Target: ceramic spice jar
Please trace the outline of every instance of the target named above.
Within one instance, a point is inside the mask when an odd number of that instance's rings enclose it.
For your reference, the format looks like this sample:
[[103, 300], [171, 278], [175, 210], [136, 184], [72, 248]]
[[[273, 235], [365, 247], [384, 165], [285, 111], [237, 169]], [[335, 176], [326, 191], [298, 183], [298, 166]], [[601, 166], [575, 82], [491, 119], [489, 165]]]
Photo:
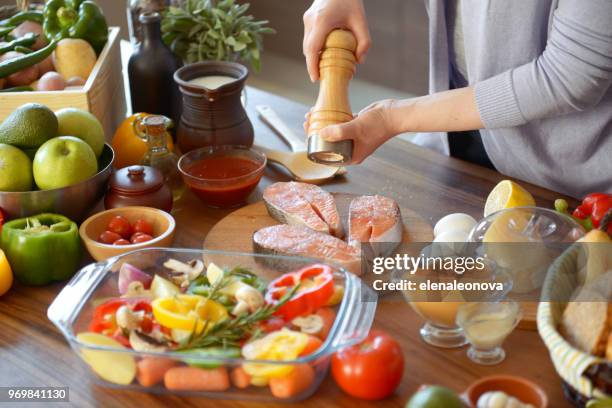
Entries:
[[123, 168], [115, 172], [111, 177], [109, 184], [109, 189], [104, 199], [106, 209], [130, 206], [143, 206], [157, 208], [167, 212], [171, 211], [173, 203], [172, 193], [170, 189], [164, 182], [163, 176], [160, 171], [152, 167], [141, 165], [136, 165]]

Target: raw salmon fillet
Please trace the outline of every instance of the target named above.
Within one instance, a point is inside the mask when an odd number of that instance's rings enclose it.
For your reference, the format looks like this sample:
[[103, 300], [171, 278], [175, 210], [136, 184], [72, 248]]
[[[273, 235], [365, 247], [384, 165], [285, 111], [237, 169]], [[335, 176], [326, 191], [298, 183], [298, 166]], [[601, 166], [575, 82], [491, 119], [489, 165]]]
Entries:
[[[371, 196], [361, 196], [356, 198], [351, 201], [349, 211], [349, 234], [348, 241], [350, 245], [360, 249], [362, 243], [371, 243], [375, 255], [380, 255], [387, 252], [392, 252], [399, 244], [402, 240], [403, 228], [400, 210], [398, 204], [390, 198], [378, 195]], [[390, 243], [390, 245], [382, 245], [378, 243]]]
[[329, 193], [317, 186], [305, 183], [295, 182], [278, 182], [269, 186], [264, 190], [263, 199], [270, 215], [275, 219], [280, 222], [292, 225], [302, 225], [319, 232], [328, 233], [338, 237], [343, 237], [343, 228], [333, 196]]
[[337, 238], [324, 233], [318, 232], [301, 225], [276, 225], [257, 230], [253, 236], [254, 251], [258, 253], [278, 255], [288, 255], [309, 257], [323, 260], [333, 264], [337, 264], [356, 274], [361, 274], [360, 250]]

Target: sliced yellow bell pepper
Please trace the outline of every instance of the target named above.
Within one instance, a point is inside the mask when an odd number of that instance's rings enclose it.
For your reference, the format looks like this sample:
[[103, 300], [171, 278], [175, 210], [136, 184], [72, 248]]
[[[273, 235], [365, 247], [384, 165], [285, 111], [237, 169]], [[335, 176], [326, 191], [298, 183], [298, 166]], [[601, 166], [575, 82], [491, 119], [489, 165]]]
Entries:
[[[303, 333], [286, 329], [284, 329], [269, 334], [262, 338], [248, 343], [242, 349], [242, 353], [245, 358], [252, 360], [265, 360], [288, 361], [296, 359], [305, 348], [308, 342], [308, 335]], [[254, 378], [265, 379], [287, 377], [294, 369], [293, 365], [281, 364], [244, 363], [243, 368], [246, 372]]]
[[210, 328], [216, 323], [228, 318], [228, 313], [225, 307], [219, 303], [198, 295], [192, 295], [180, 294], [175, 296], [156, 299], [152, 302], [153, 315], [160, 325], [172, 329], [186, 330], [198, 334], [202, 332], [205, 327]]

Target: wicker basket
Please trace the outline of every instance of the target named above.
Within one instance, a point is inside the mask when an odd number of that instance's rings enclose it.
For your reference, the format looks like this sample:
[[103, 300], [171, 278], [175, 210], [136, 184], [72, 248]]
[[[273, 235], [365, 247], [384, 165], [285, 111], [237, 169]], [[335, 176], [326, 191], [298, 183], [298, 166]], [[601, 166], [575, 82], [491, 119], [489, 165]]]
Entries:
[[[590, 398], [600, 398], [612, 395], [612, 364], [601, 358], [590, 355], [579, 350], [570, 345], [559, 333], [557, 329], [567, 302], [541, 302], [538, 308], [537, 320], [538, 330], [549, 351], [556, 370], [562, 379], [566, 398], [578, 407], [583, 407]], [[543, 299], [569, 299], [571, 295], [579, 285], [577, 278], [577, 261], [578, 255], [582, 249], [579, 243], [571, 246], [551, 265], [544, 283], [543, 294]]]

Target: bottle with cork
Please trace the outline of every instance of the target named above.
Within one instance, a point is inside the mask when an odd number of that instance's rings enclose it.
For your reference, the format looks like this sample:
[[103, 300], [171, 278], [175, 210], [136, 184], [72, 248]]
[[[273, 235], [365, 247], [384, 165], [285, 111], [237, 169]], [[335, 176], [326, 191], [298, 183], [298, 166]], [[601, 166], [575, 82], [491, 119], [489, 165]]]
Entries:
[[353, 119], [352, 112], [349, 101], [349, 83], [355, 72], [356, 62], [355, 52], [357, 47], [356, 39], [351, 31], [340, 29], [335, 29], [327, 36], [323, 50], [320, 57], [319, 67], [320, 77], [320, 87], [318, 97], [310, 117], [308, 131], [308, 156], [311, 161], [324, 164], [340, 166], [351, 161], [353, 149], [353, 140], [347, 140], [336, 142], [328, 142], [319, 136], [318, 132], [325, 127], [334, 124], [347, 122]]
[[141, 160], [141, 164], [150, 166], [159, 170], [162, 174], [165, 182], [171, 190], [175, 202], [181, 198], [185, 190], [184, 184], [178, 168], [178, 156], [167, 148], [168, 129], [173, 122], [166, 117], [161, 115], [150, 115], [143, 119], [140, 123], [137, 128], [138, 133], [147, 141], [148, 146], [148, 150]]

